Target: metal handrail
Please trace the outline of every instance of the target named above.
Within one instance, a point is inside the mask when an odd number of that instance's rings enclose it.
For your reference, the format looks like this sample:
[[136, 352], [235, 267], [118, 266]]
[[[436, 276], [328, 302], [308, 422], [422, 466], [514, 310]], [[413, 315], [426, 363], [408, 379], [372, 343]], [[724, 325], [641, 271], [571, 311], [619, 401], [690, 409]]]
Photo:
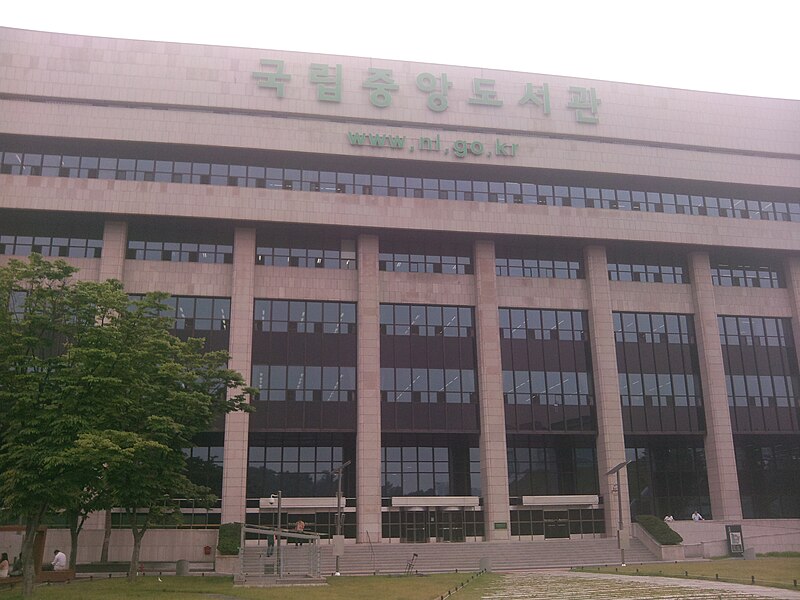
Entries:
[[369, 546], [371, 553], [372, 563], [373, 569], [373, 573], [377, 573], [376, 565], [376, 561], [374, 549], [369, 530], [366, 530], [367, 537]]

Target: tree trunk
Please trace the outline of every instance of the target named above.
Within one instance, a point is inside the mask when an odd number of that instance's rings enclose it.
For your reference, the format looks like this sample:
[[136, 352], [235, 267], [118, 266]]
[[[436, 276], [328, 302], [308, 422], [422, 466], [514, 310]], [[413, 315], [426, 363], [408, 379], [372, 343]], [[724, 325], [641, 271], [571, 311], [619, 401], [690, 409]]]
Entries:
[[128, 576], [128, 580], [131, 581], [135, 580], [139, 564], [139, 559], [142, 539], [147, 529], [147, 525], [144, 524], [140, 527], [137, 526], [136, 519], [136, 510], [132, 513], [128, 513], [131, 523], [131, 530], [134, 540], [132, 553]]
[[70, 532], [70, 537], [71, 541], [69, 559], [69, 569], [75, 570], [78, 548], [78, 541], [80, 532], [82, 528], [83, 522], [78, 513], [68, 512], [68, 525]]
[[112, 523], [111, 516], [111, 509], [107, 509], [105, 512], [105, 519], [103, 543], [101, 549], [100, 562], [104, 563], [108, 562], [108, 557]]
[[33, 597], [36, 574], [34, 555], [35, 541], [39, 525], [47, 507], [42, 505], [37, 513], [27, 515], [25, 518], [25, 535], [22, 542], [21, 553], [21, 557], [23, 568], [23, 597], [28, 598]]

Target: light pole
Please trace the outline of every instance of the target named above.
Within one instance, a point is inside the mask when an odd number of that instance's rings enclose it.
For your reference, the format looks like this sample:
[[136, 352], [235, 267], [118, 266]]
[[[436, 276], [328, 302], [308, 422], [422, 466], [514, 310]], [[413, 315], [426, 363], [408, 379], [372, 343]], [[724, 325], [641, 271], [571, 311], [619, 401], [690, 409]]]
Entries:
[[[332, 471], [337, 474], [337, 510], [336, 529], [337, 543], [344, 543], [341, 539], [342, 521], [342, 471], [352, 463], [348, 460]], [[337, 552], [335, 558], [335, 574], [340, 576], [340, 552]]]
[[280, 579], [283, 571], [281, 557], [281, 519], [282, 521], [281, 511], [282, 491], [280, 490], [275, 494], [271, 494], [269, 502], [273, 504], [277, 498], [277, 533], [275, 541], [276, 547], [276, 561], [278, 573], [277, 574]]
[[616, 475], [616, 484], [618, 499], [618, 543], [621, 554], [621, 566], [625, 566], [625, 547], [627, 544], [627, 538], [623, 541], [623, 527], [622, 498], [622, 494], [620, 482], [620, 473], [631, 461], [627, 460], [621, 463], [620, 463], [607, 472], [607, 475]]

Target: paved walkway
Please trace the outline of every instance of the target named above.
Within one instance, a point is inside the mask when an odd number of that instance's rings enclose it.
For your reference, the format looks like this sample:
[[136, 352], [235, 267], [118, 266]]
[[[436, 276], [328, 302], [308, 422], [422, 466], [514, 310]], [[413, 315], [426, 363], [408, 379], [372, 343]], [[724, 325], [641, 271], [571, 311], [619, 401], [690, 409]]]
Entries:
[[748, 585], [655, 577], [610, 575], [561, 571], [539, 571], [531, 573], [508, 573], [499, 583], [497, 588], [483, 595], [483, 600], [560, 600], [564, 599], [587, 600], [634, 600], [667, 599], [738, 600], [742, 599], [759, 600], [784, 599], [800, 600], [800, 592]]

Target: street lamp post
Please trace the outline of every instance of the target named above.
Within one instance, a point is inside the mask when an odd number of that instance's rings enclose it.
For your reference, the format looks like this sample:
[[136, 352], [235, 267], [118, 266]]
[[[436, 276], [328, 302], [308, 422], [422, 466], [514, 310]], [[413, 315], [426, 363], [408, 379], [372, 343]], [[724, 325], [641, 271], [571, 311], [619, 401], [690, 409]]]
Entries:
[[278, 569], [277, 577], [282, 578], [283, 568], [281, 557], [281, 527], [282, 515], [281, 511], [282, 491], [280, 490], [275, 494], [271, 494], [270, 499], [270, 504], [274, 503], [275, 499], [277, 499], [277, 533], [275, 541], [276, 547], [276, 562]]
[[[332, 471], [337, 474], [337, 509], [336, 530], [337, 540], [342, 534], [342, 471], [352, 463], [348, 460]], [[335, 558], [335, 574], [340, 576], [340, 553], [337, 551]]]
[[607, 472], [607, 475], [616, 475], [616, 485], [618, 500], [618, 543], [621, 555], [621, 566], [625, 566], [625, 547], [627, 544], [627, 539], [623, 540], [623, 528], [624, 530], [622, 507], [622, 494], [620, 482], [620, 473], [631, 461], [625, 461], [620, 463]]

